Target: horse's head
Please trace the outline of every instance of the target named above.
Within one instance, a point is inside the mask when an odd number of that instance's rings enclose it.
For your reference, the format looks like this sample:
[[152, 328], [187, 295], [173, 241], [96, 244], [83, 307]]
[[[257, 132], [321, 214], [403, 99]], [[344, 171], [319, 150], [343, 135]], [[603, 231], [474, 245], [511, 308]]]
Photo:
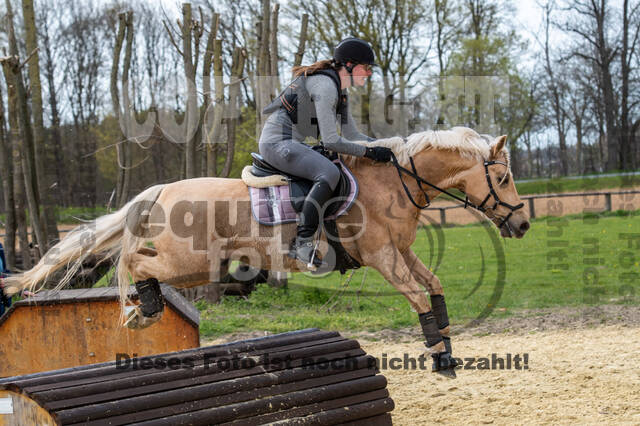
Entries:
[[460, 187], [474, 204], [484, 210], [484, 214], [499, 228], [502, 237], [511, 237], [522, 238], [530, 226], [528, 213], [516, 189], [511, 171], [509, 154], [504, 148], [507, 136], [499, 136], [490, 144], [489, 157], [483, 161], [479, 162], [464, 173]]

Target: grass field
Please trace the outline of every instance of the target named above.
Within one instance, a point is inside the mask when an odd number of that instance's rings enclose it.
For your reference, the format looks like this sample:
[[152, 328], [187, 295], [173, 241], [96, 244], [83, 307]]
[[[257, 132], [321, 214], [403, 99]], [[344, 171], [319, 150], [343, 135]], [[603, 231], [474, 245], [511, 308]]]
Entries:
[[[473, 225], [441, 229], [441, 242], [432, 252], [442, 252], [442, 261], [436, 272], [444, 286], [450, 315], [453, 323], [464, 323], [477, 317], [486, 310], [492, 316], [507, 316], [511, 310], [604, 303], [637, 303], [640, 278], [638, 248], [640, 244], [640, 219], [639, 215], [602, 217], [592, 216], [549, 218], [534, 221], [528, 234], [521, 240], [501, 240], [493, 226]], [[342, 277], [337, 273], [321, 278], [295, 274], [290, 278], [288, 289], [275, 289], [261, 284], [248, 300], [226, 296], [218, 306], [203, 302], [196, 303], [202, 314], [200, 330], [203, 337], [212, 337], [226, 333], [259, 330], [277, 332], [308, 327], [343, 330], [373, 330], [404, 327], [417, 324], [417, 317], [404, 297], [398, 293], [373, 269], [356, 271], [347, 287], [343, 284], [348, 274]], [[439, 239], [435, 229], [421, 229], [413, 248], [425, 264], [436, 267], [437, 254], [431, 255], [429, 240]], [[500, 280], [500, 270], [504, 270], [504, 280]], [[481, 284], [472, 292], [479, 280]]]

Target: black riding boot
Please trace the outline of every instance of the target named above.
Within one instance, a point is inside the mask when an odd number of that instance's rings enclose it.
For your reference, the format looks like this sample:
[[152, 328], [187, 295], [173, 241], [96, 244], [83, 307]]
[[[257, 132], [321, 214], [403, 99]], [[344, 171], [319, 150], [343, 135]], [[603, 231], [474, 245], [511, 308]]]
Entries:
[[313, 239], [318, 227], [320, 219], [319, 215], [320, 211], [325, 204], [331, 197], [333, 191], [327, 182], [316, 182], [311, 189], [306, 198], [303, 205], [299, 224], [297, 228], [297, 236], [293, 245], [293, 256], [300, 261], [310, 265], [313, 257], [313, 264], [317, 267], [323, 266], [323, 262], [314, 255], [314, 249], [315, 247]]

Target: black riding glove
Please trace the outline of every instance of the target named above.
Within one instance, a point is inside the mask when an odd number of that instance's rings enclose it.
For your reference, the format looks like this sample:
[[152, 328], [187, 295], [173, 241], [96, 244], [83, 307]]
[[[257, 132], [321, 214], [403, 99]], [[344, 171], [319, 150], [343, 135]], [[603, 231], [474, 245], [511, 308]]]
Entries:
[[378, 162], [390, 162], [391, 158], [392, 150], [386, 147], [367, 147], [364, 156]]

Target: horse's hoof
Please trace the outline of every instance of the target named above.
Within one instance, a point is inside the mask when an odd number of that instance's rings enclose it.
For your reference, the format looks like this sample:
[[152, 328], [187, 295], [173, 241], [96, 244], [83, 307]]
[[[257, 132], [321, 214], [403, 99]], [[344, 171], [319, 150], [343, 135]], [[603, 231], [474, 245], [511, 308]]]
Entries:
[[457, 363], [455, 359], [451, 355], [449, 352], [440, 352], [442, 353], [432, 354], [433, 362], [432, 371], [442, 375], [449, 378], [456, 378], [457, 376], [455, 370]]
[[124, 324], [127, 328], [137, 330], [143, 329], [148, 327], [152, 325], [160, 320], [162, 316], [162, 311], [158, 312], [153, 315], [149, 317], [144, 316], [142, 312], [138, 306], [130, 311]]
[[458, 378], [454, 369], [445, 369], [447, 370], [442, 370], [436, 372], [442, 376], [452, 379]]

